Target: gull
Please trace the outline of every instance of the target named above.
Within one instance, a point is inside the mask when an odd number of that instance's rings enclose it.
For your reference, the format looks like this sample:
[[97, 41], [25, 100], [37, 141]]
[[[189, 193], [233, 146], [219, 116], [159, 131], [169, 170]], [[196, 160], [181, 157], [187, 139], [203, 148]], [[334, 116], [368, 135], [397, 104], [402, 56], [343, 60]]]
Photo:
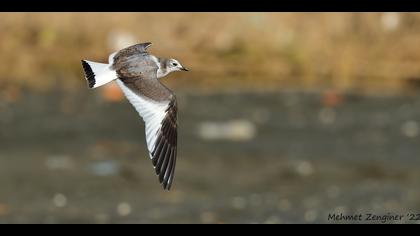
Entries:
[[177, 104], [175, 94], [158, 80], [174, 71], [189, 71], [174, 59], [159, 58], [148, 53], [147, 49], [151, 46], [151, 42], [147, 42], [134, 45], [113, 53], [108, 57], [108, 64], [101, 63], [85, 60], [81, 60], [85, 78], [89, 88], [94, 89], [115, 80], [128, 100], [142, 118], [145, 123], [145, 134], [148, 151], [156, 173], [160, 182], [165, 190], [170, 190], [173, 181], [177, 152]]

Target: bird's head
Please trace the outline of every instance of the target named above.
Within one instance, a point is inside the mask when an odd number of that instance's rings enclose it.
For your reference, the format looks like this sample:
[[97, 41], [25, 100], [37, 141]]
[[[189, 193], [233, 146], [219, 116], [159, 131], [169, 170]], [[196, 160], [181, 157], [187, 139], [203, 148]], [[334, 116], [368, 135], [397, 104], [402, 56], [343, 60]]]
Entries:
[[181, 71], [188, 71], [188, 69], [187, 69], [181, 65], [181, 63], [175, 59], [168, 59], [166, 62], [166, 70], [167, 68], [168, 72]]

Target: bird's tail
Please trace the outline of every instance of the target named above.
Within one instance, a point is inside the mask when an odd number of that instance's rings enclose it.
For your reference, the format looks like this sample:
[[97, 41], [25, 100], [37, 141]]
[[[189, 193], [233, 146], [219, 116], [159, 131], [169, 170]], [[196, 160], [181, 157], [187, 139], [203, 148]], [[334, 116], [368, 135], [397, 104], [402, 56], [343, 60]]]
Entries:
[[89, 89], [90, 88], [96, 88], [117, 79], [117, 76], [116, 71], [111, 69], [109, 64], [98, 63], [85, 60], [81, 60], [82, 65], [84, 70], [85, 78], [88, 82]]

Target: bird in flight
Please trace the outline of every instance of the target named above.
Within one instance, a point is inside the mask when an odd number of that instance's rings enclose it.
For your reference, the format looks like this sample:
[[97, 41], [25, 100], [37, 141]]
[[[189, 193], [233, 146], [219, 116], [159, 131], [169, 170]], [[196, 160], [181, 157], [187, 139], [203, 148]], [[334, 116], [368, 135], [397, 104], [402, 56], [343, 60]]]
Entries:
[[145, 132], [148, 151], [159, 180], [165, 190], [170, 190], [173, 181], [177, 152], [177, 105], [176, 98], [172, 91], [162, 84], [159, 79], [175, 71], [189, 71], [174, 59], [159, 58], [148, 53], [147, 50], [152, 44], [148, 42], [134, 45], [123, 49], [110, 55], [108, 60], [108, 64], [99, 63], [86, 60], [81, 60], [81, 62], [89, 88], [93, 89], [115, 80], [128, 100], [143, 119], [145, 123]]

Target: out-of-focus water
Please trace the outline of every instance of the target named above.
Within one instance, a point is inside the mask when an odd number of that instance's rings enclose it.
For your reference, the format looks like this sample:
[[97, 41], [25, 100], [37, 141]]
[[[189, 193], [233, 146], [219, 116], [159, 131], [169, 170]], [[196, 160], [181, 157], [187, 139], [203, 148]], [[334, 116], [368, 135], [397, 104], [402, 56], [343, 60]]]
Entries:
[[[420, 212], [420, 96], [369, 97], [354, 95], [345, 95], [337, 102], [330, 103], [318, 93], [283, 92], [222, 94], [201, 96], [178, 93], [179, 113], [179, 149], [174, 185], [170, 192], [163, 191], [155, 175], [145, 147], [143, 123], [129, 103], [125, 101], [114, 103], [104, 102], [97, 92], [88, 91], [77, 94], [58, 93], [45, 95], [29, 94], [15, 104], [0, 103], [0, 223], [265, 223], [327, 223], [329, 213], [346, 214], [403, 214]], [[400, 223], [419, 223], [406, 217]]]

